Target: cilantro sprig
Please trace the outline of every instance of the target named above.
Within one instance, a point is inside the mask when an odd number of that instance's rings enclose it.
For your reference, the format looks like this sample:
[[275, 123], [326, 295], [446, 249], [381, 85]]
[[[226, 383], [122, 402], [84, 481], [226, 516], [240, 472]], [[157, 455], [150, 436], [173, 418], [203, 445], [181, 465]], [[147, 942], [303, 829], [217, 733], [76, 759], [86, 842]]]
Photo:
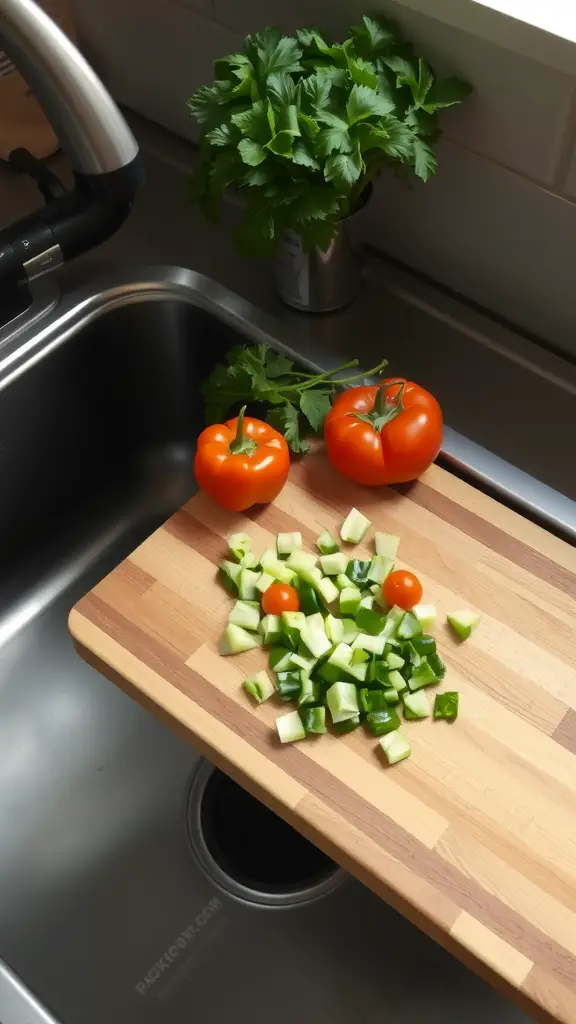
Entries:
[[309, 432], [317, 433], [321, 431], [325, 417], [331, 408], [331, 398], [347, 384], [363, 381], [365, 377], [381, 373], [388, 363], [385, 359], [368, 372], [334, 380], [334, 376], [358, 365], [357, 358], [327, 372], [315, 374], [301, 372], [294, 369], [294, 363], [284, 355], [276, 352], [266, 344], [236, 346], [227, 353], [226, 362], [217, 364], [202, 386], [207, 423], [222, 422], [237, 407], [244, 405], [263, 405], [267, 408], [266, 419], [285, 436], [290, 449], [297, 454], [307, 452], [310, 446], [302, 435]]
[[214, 84], [201, 86], [188, 101], [189, 110], [202, 127], [199, 164], [192, 177], [191, 194], [209, 218], [218, 219], [223, 190], [232, 187], [244, 201], [244, 218], [236, 233], [237, 246], [244, 255], [268, 256], [288, 228], [298, 233], [306, 250], [318, 246], [325, 251], [338, 231], [338, 222], [362, 205], [364, 189], [387, 167], [400, 174], [410, 171], [426, 182], [436, 170], [435, 144], [441, 134], [438, 119], [439, 112], [464, 100], [471, 88], [458, 78], [439, 79], [389, 19], [364, 16], [343, 43], [331, 43], [316, 29], [299, 30], [294, 37], [283, 35], [279, 29], [268, 28], [247, 38], [243, 50], [216, 61]]

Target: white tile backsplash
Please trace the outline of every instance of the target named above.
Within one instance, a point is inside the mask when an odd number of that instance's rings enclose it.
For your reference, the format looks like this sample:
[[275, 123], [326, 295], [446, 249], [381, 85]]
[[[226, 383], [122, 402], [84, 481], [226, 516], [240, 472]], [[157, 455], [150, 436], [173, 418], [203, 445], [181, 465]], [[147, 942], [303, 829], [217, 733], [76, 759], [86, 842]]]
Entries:
[[527, 180], [446, 140], [439, 145], [439, 174], [429, 184], [407, 188], [390, 175], [379, 179], [373, 201], [363, 215], [362, 234], [370, 243], [529, 330], [576, 352], [576, 304], [573, 299], [576, 268], [576, 206]]

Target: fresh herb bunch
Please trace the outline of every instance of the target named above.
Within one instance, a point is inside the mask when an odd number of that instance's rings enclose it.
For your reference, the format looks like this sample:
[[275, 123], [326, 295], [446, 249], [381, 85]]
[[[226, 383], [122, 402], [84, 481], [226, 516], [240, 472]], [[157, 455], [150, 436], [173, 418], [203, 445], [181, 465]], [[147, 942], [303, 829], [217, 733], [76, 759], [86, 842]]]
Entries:
[[439, 137], [438, 110], [458, 104], [470, 91], [470, 87], [458, 78], [438, 79], [423, 58], [414, 56], [412, 46], [402, 38], [396, 26], [386, 19], [365, 16], [360, 26], [350, 28], [350, 37], [341, 44], [329, 44], [317, 30], [299, 30], [294, 39], [271, 27], [247, 38], [243, 51], [215, 61], [215, 83], [200, 87], [188, 101], [189, 109], [202, 126], [200, 162], [192, 178], [192, 194], [209, 218], [218, 220], [222, 192], [230, 186], [245, 199], [245, 216], [236, 234], [237, 245], [244, 255], [268, 255], [288, 228], [298, 233], [306, 250], [316, 245], [325, 251], [338, 230], [339, 221], [358, 208], [367, 185], [389, 165], [401, 173], [411, 170], [425, 182], [437, 169], [433, 146]]
[[321, 431], [325, 417], [331, 407], [331, 397], [346, 385], [381, 372], [388, 363], [384, 359], [372, 370], [343, 379], [333, 380], [334, 375], [358, 365], [358, 360], [351, 361], [326, 373], [314, 374], [295, 371], [293, 362], [285, 356], [277, 353], [264, 343], [258, 346], [246, 345], [236, 346], [226, 354], [226, 363], [217, 364], [202, 386], [207, 423], [222, 422], [235, 406], [258, 403], [270, 407], [265, 418], [284, 435], [291, 450], [298, 454], [309, 450], [309, 443], [300, 434], [310, 430], [315, 433]]

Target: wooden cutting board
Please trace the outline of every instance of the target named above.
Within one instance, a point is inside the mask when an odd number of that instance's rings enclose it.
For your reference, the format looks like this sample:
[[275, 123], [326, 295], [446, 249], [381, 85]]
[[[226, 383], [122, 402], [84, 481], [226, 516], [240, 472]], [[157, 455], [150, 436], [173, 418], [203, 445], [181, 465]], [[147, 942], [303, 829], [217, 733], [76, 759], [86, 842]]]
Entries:
[[[194, 497], [74, 608], [69, 625], [81, 656], [192, 742], [195, 747], [280, 814], [424, 930], [520, 1002], [535, 1019], [576, 1022], [576, 550], [436, 466], [405, 492], [363, 489], [338, 478], [319, 451], [293, 467], [290, 479], [275, 504], [239, 517], [220, 509], [202, 494]], [[323, 528], [336, 529], [353, 504], [370, 517], [376, 528], [401, 535], [400, 564], [415, 570], [424, 584], [426, 600], [438, 605], [438, 648], [450, 667], [445, 686], [461, 691], [461, 713], [456, 724], [427, 721], [404, 724], [414, 752], [411, 759], [386, 769], [376, 752], [377, 740], [360, 730], [342, 739], [330, 735], [289, 746], [280, 746], [272, 722], [287, 707], [272, 700], [255, 709], [240, 687], [244, 677], [265, 665], [262, 651], [224, 659], [216, 651], [232, 600], [216, 582], [216, 568], [226, 553], [225, 538], [238, 529], [250, 532], [256, 552], [272, 544], [277, 531], [301, 530], [308, 549]], [[469, 641], [458, 645], [443, 624], [445, 612], [467, 605], [483, 612], [482, 624]]]

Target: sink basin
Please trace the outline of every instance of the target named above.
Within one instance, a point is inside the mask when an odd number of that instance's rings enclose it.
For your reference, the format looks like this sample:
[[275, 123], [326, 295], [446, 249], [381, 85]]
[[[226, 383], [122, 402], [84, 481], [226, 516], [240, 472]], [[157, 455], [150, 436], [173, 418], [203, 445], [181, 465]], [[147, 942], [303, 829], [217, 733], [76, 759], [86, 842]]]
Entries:
[[208, 771], [197, 753], [76, 657], [66, 627], [69, 608], [193, 491], [192, 462], [194, 439], [203, 422], [199, 383], [228, 347], [246, 338], [290, 347], [281, 328], [229, 292], [189, 271], [166, 268], [124, 277], [72, 295], [41, 311], [32, 329], [15, 330], [0, 343], [0, 463], [4, 484], [0, 515], [3, 566], [0, 605], [0, 958], [28, 987], [26, 1018], [0, 997], [1, 1023], [47, 1021], [41, 1003], [63, 1024], [184, 1024], [193, 1019], [219, 1024], [231, 1015], [254, 1024], [315, 1024], [324, 1018], [335, 1024], [433, 1024], [522, 1023], [526, 1017], [356, 881], [348, 877], [319, 891], [316, 899], [253, 900], [242, 886], [228, 890], [192, 850], [198, 771]]

